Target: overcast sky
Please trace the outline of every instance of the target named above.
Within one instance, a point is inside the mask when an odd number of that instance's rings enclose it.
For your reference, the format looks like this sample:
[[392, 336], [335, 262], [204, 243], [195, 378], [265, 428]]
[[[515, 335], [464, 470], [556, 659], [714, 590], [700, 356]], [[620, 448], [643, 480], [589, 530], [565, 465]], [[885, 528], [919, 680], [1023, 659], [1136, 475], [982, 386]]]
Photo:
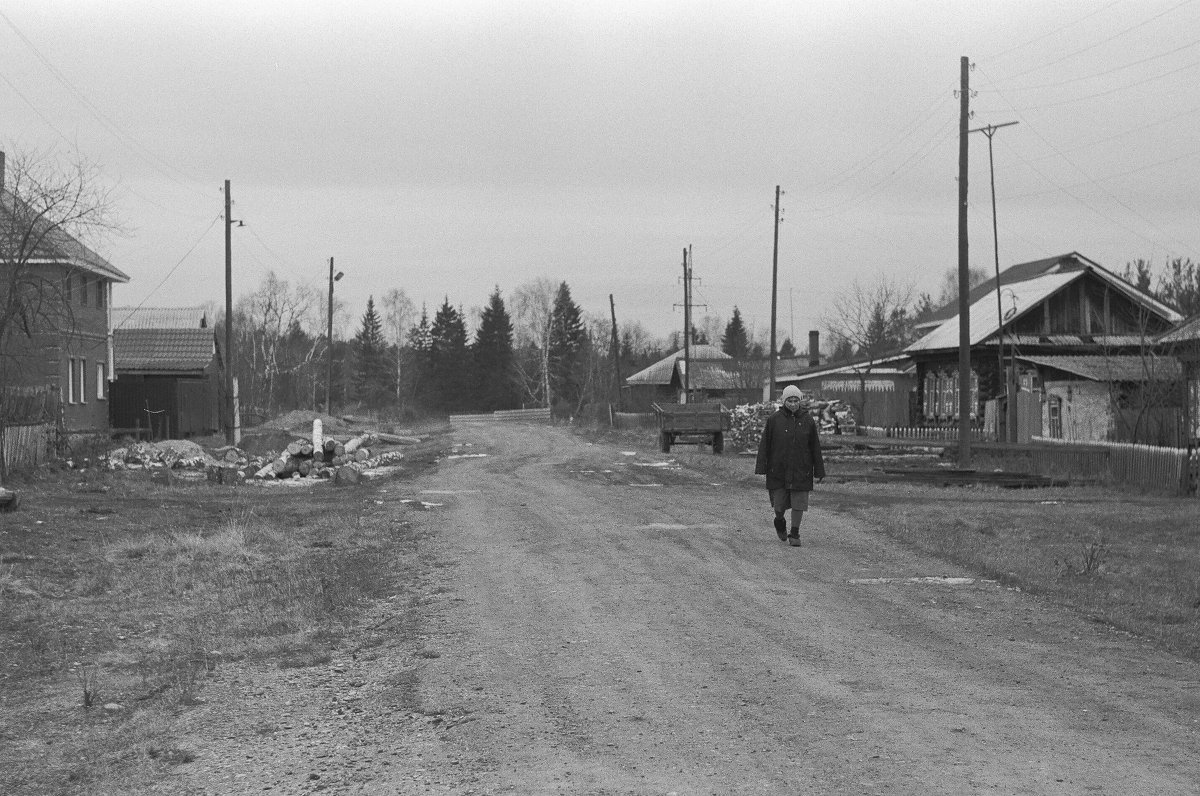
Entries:
[[[469, 311], [538, 277], [567, 282], [583, 310], [606, 318], [612, 293], [619, 323], [638, 322], [658, 336], [682, 327], [682, 249], [693, 247], [696, 315], [728, 319], [735, 304], [764, 340], [769, 326], [775, 185], [785, 190], [779, 246], [779, 336], [804, 340], [848, 283], [889, 279], [935, 295], [957, 260], [957, 189], [960, 56], [972, 59], [972, 127], [1018, 121], [994, 134], [1001, 266], [1076, 250], [1119, 273], [1131, 259], [1200, 258], [1200, 2], [1172, 0], [1071, 1], [612, 2], [136, 2], [8, 0], [0, 4], [0, 144], [8, 151], [77, 152], [100, 165], [128, 234], [97, 246], [132, 281], [116, 288], [119, 305], [178, 306], [224, 302], [223, 182], [230, 179], [234, 199], [234, 296], [252, 291], [269, 271], [326, 295], [329, 256], [346, 276], [335, 287], [357, 324], [368, 298], [397, 286], [432, 314], [445, 298]], [[987, 138], [970, 135], [970, 253], [972, 264], [994, 271]]]

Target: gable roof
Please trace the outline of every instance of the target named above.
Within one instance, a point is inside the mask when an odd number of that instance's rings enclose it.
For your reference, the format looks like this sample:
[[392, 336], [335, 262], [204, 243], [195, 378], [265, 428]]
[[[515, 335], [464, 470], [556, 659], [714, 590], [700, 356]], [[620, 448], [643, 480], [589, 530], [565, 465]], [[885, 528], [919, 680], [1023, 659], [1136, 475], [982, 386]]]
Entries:
[[[111, 264], [103, 257], [60, 228], [54, 227], [48, 229], [44, 228], [44, 236], [32, 253], [29, 261], [39, 263], [63, 263], [93, 273], [116, 282], [125, 283], [130, 281], [130, 277]], [[0, 240], [9, 236], [16, 227], [28, 228], [28, 224], [17, 218], [28, 208], [10, 192], [0, 189]]]
[[1055, 355], [1039, 356], [1018, 354], [1017, 359], [1039, 365], [1049, 367], [1094, 381], [1117, 382], [1169, 381], [1179, 378], [1182, 371], [1178, 361], [1169, 357], [1130, 355]]
[[[669, 385], [675, 370], [675, 362], [684, 358], [684, 350], [680, 349], [642, 370], [626, 378], [626, 384], [646, 384]], [[717, 346], [709, 345], [691, 345], [688, 350], [690, 360], [706, 360], [733, 359]]]
[[208, 328], [205, 307], [175, 307], [161, 308], [139, 307], [114, 307], [111, 312], [115, 329], [131, 329]]
[[[1001, 324], [997, 315], [999, 305], [1016, 306], [1016, 313], [1004, 317], [1004, 323], [1009, 324], [1031, 311], [1056, 292], [1091, 273], [1140, 306], [1150, 309], [1166, 320], [1177, 322], [1180, 318], [1179, 313], [1102, 267], [1079, 255], [1073, 254], [1014, 267], [1001, 274], [1000, 290], [1003, 301], [997, 299], [996, 280], [992, 279], [972, 290], [969, 311], [970, 345], [974, 346], [997, 334]], [[957, 348], [959, 344], [958, 315], [956, 311], [924, 336], [905, 349], [905, 353], [912, 353]], [[1022, 279], [1008, 279], [1008, 273], [1015, 270], [1020, 274], [1040, 271], [1040, 274]]]
[[212, 363], [215, 355], [215, 339], [213, 329], [194, 328], [196, 329], [116, 329], [113, 334], [114, 356], [114, 368], [119, 373], [160, 373], [171, 374], [194, 373], [202, 371]]

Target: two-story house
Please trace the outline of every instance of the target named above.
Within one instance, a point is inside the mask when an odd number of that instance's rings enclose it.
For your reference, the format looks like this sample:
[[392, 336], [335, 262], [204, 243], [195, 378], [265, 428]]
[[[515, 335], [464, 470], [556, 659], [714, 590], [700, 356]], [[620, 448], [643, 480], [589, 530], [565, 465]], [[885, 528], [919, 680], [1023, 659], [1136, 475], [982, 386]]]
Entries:
[[[18, 405], [18, 397], [42, 394], [53, 396], [56, 418], [35, 418], [55, 421], [67, 432], [102, 430], [108, 427], [107, 387], [113, 373], [113, 358], [110, 309], [114, 284], [129, 282], [129, 277], [55, 223], [45, 204], [31, 204], [6, 189], [4, 159], [0, 152], [0, 392], [0, 407]], [[24, 419], [9, 417], [10, 422]]]

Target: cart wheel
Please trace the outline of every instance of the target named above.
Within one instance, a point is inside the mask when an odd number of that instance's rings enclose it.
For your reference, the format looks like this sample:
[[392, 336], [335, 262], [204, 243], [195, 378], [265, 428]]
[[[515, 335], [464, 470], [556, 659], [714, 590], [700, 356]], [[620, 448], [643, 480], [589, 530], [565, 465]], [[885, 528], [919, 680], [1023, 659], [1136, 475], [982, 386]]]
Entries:
[[712, 449], [714, 454], [722, 454], [724, 447], [723, 432], [717, 432], [713, 434]]
[[670, 433], [665, 431], [660, 433], [660, 450], [664, 453], [669, 453], [671, 448], [672, 439]]

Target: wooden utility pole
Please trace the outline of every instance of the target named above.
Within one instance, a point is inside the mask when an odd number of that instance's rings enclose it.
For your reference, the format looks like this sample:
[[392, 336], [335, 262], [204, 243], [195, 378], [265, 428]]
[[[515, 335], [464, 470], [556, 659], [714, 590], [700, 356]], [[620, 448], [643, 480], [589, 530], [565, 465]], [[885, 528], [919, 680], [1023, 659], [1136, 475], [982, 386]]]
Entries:
[[344, 275], [339, 271], [335, 276], [334, 269], [334, 257], [329, 257], [329, 279], [327, 325], [327, 377], [325, 401], [325, 410], [326, 414], [332, 414], [331, 395], [331, 390], [333, 371], [333, 318], [334, 304], [333, 300], [334, 288], [334, 282], [339, 280]]
[[684, 399], [682, 403], [688, 403], [690, 396], [690, 365], [691, 307], [690, 280], [689, 247], [683, 248], [683, 274], [684, 296], [684, 335], [683, 339], [684, 345]]
[[618, 411], [622, 408], [621, 373], [619, 358], [620, 352], [618, 331], [613, 294], [610, 294], [610, 309], [612, 329], [611, 338], [611, 355], [613, 363], [614, 379]]
[[1005, 380], [1006, 406], [1006, 436], [1004, 441], [1017, 442], [1016, 429], [1016, 391], [1012, 385], [1012, 379], [1005, 375], [1004, 358], [1004, 320], [1000, 290], [1001, 286], [998, 247], [998, 232], [994, 172], [993, 147], [992, 140], [995, 133], [1000, 128], [1018, 124], [1017, 120], [997, 125], [989, 125], [969, 131], [985, 133], [988, 140], [989, 168], [992, 210], [996, 289], [998, 316], [997, 346], [998, 352], [998, 377]]
[[963, 56], [960, 61], [961, 82], [960, 93], [960, 120], [958, 208], [959, 326], [959, 428], [958, 463], [960, 468], [969, 468], [971, 456], [971, 362], [970, 351], [968, 234], [967, 230], [969, 107], [969, 57]]
[[225, 256], [225, 308], [224, 361], [226, 396], [226, 444], [236, 445], [235, 434], [236, 419], [234, 415], [235, 411], [233, 374], [232, 315], [232, 262], [231, 231], [232, 227], [231, 210], [230, 179], [224, 180]]
[[772, 269], [771, 309], [770, 334], [769, 369], [769, 385], [768, 400], [774, 400], [776, 386], [776, 370], [777, 348], [776, 333], [777, 325], [778, 261], [780, 210], [780, 202], [781, 190], [778, 184], [775, 190], [774, 215], [774, 239]]

